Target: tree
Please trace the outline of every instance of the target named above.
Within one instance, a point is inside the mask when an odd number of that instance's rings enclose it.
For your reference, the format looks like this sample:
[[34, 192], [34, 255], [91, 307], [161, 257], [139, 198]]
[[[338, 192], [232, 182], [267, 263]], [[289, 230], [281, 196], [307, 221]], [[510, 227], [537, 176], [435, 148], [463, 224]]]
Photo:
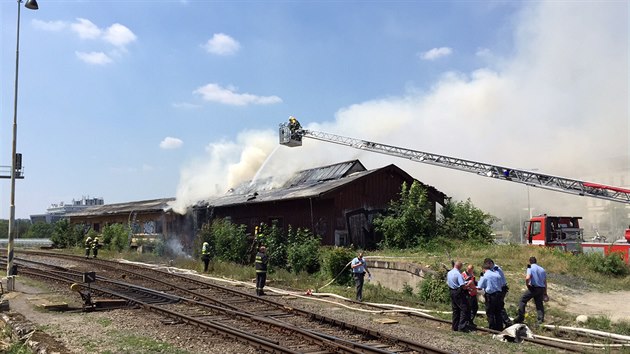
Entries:
[[432, 206], [428, 199], [426, 190], [419, 182], [414, 181], [409, 188], [406, 183], [402, 184], [400, 196], [399, 200], [391, 202], [386, 215], [376, 218], [374, 222], [376, 231], [383, 233], [382, 245], [386, 247], [397, 248], [406, 248], [418, 246], [436, 236], [436, 223], [432, 210]]
[[449, 239], [470, 240], [490, 243], [493, 241], [492, 232], [492, 224], [499, 220], [494, 216], [484, 212], [475, 206], [469, 198], [464, 202], [454, 202], [449, 198], [441, 211], [441, 216], [439, 222], [439, 235]]
[[40, 221], [32, 225], [29, 230], [25, 236], [25, 238], [51, 238], [54, 231], [54, 225], [43, 222]]
[[127, 248], [129, 244], [128, 233], [129, 235], [128, 229], [126, 226], [117, 223], [105, 226], [102, 233], [103, 242], [104, 246], [111, 250], [121, 251]]

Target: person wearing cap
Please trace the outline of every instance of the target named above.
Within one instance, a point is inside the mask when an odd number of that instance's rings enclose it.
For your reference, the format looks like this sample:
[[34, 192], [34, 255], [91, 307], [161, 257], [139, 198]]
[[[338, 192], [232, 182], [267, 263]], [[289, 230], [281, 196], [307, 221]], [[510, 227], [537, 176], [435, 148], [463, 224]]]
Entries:
[[532, 256], [529, 259], [529, 263], [527, 267], [525, 280], [526, 282], [527, 288], [520, 299], [518, 311], [518, 315], [514, 322], [522, 323], [524, 320], [526, 306], [529, 300], [534, 299], [537, 312], [537, 323], [540, 324], [544, 321], [544, 303], [545, 299], [548, 299], [547, 292], [547, 285], [546, 272], [543, 267], [539, 266], [536, 258]]
[[460, 260], [453, 263], [453, 268], [447, 274], [447, 284], [450, 290], [451, 303], [452, 307], [452, 330], [454, 331], [469, 332], [471, 328], [469, 325], [469, 318], [470, 312], [467, 298], [468, 294], [467, 290], [471, 282], [465, 282], [460, 272], [463, 264]]

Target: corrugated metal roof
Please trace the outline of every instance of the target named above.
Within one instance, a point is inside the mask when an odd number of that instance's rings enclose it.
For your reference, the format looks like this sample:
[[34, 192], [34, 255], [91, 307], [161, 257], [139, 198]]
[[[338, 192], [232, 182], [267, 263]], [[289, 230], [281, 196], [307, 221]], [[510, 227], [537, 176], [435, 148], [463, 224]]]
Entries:
[[175, 200], [175, 198], [161, 198], [163, 199], [158, 199], [111, 204], [102, 205], [85, 208], [86, 209], [77, 212], [65, 214], [70, 217], [103, 215], [114, 214], [138, 212], [142, 212], [162, 210], [170, 210], [169, 203]]
[[377, 171], [376, 170], [356, 172], [347, 177], [331, 180], [304, 182], [298, 185], [285, 188], [281, 188], [253, 191], [253, 189], [249, 189], [250, 193], [237, 193], [233, 192], [225, 195], [207, 200], [203, 204], [211, 206], [224, 206], [249, 203], [257, 203], [273, 201], [279, 201], [315, 197], [335, 189]]

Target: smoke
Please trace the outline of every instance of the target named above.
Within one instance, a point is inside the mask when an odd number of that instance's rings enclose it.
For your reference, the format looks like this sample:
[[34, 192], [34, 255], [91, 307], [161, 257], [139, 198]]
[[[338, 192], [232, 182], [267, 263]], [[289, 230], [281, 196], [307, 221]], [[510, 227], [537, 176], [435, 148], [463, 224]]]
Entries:
[[187, 254], [184, 250], [184, 248], [180, 240], [176, 237], [170, 237], [166, 243], [166, 246], [168, 250], [168, 254], [175, 256], [180, 257], [190, 258], [191, 256]]
[[[597, 3], [593, 2], [528, 2], [515, 19], [513, 37], [514, 49], [509, 57], [500, 57], [486, 49], [479, 51], [487, 61], [484, 66], [470, 72], [446, 72], [427, 90], [410, 88], [404, 95], [359, 103], [339, 109], [333, 121], [308, 124], [307, 128], [434, 153], [522, 169], [535, 169], [543, 173], [580, 179], [587, 177], [606, 184], [611, 181], [598, 179], [607, 174], [628, 174], [628, 5], [624, 2]], [[358, 158], [370, 169], [394, 163], [418, 179], [439, 189], [458, 200], [472, 199], [475, 204], [498, 215], [508, 208], [521, 210], [528, 206], [526, 187], [519, 184], [498, 181], [455, 171], [312, 140], [305, 138], [303, 148], [279, 148], [268, 161], [260, 175], [286, 175], [296, 170]], [[276, 131], [247, 131], [239, 134], [235, 142], [225, 141], [208, 145], [207, 156], [182, 170], [177, 195], [177, 205], [183, 207], [213, 195], [222, 194], [237, 182], [251, 179], [277, 144]], [[530, 188], [529, 194], [535, 213], [576, 213], [587, 203], [577, 197]]]

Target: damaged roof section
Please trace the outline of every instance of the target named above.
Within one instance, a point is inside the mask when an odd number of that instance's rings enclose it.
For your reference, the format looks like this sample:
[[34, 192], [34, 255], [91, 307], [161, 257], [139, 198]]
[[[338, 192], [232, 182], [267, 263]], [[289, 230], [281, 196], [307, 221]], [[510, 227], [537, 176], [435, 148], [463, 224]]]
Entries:
[[111, 204], [101, 205], [87, 208], [81, 211], [67, 214], [69, 217], [92, 216], [112, 215], [119, 214], [137, 212], [167, 211], [172, 208], [168, 204], [176, 200], [173, 198], [161, 198], [163, 199], [158, 199]]
[[[270, 187], [272, 183], [271, 178], [254, 181], [248, 181], [232, 189], [224, 195], [201, 202], [196, 206], [204, 206], [217, 207], [251, 203], [256, 203], [318, 197], [323, 195], [371, 174], [384, 169], [395, 169], [408, 176], [408, 174], [393, 164], [377, 169], [368, 171], [359, 160], [352, 160], [336, 164], [299, 171], [279, 187]], [[431, 186], [425, 186], [441, 195], [446, 196]]]

